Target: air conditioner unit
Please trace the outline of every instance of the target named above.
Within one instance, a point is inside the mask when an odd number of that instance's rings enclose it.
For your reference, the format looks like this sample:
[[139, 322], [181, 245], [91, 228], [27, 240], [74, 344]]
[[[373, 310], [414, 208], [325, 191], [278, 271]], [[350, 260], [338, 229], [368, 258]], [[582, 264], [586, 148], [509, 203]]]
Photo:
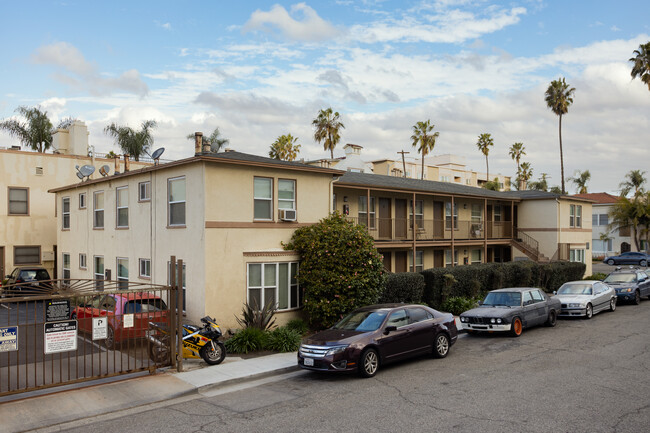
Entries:
[[279, 216], [280, 220], [285, 221], [296, 221], [297, 217], [296, 210], [290, 209], [280, 209], [279, 212]]

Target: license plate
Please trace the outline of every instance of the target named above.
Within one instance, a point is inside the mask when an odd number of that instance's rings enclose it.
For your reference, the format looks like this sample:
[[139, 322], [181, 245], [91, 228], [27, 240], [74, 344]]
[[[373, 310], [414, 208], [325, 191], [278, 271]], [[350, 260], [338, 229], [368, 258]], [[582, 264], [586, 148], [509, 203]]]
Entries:
[[304, 358], [304, 365], [307, 366], [314, 366], [314, 360], [311, 358]]

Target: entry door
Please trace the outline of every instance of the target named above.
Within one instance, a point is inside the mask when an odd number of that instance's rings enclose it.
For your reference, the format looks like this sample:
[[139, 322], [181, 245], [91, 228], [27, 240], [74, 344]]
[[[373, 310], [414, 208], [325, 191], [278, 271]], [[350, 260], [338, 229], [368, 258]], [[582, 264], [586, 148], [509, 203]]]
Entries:
[[407, 201], [404, 199], [395, 199], [395, 238], [407, 238]]
[[407, 272], [407, 252], [405, 251], [396, 251], [395, 254], [395, 272]]
[[383, 198], [379, 197], [379, 238], [384, 239], [392, 239], [391, 214], [391, 199], [387, 198]]
[[434, 201], [434, 239], [439, 239], [444, 237], [444, 227], [443, 210], [444, 206], [443, 202], [438, 201]]
[[383, 256], [383, 265], [385, 269], [392, 272], [391, 262], [391, 258], [392, 258], [391, 252], [382, 252]]
[[440, 249], [435, 249], [434, 252], [434, 268], [440, 268], [444, 266], [444, 251]]
[[6, 275], [5, 273], [5, 269], [4, 262], [5, 264], [4, 253], [4, 247], [0, 247], [0, 280], [4, 279]]

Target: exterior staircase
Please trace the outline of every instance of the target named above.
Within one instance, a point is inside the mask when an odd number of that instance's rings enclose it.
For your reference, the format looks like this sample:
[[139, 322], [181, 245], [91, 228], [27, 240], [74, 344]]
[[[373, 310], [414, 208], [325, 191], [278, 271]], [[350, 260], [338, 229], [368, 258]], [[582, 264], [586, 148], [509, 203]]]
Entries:
[[539, 245], [538, 241], [527, 234], [520, 230], [516, 230], [516, 237], [511, 241], [511, 245], [516, 248], [527, 256], [532, 260], [539, 263], [549, 263], [550, 259], [539, 251]]

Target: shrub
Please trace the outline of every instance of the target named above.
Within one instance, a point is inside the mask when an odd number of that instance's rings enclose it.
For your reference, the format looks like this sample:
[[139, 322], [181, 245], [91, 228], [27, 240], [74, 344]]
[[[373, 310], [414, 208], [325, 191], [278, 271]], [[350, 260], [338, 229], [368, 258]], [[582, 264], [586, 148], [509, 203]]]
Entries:
[[297, 351], [299, 347], [301, 339], [301, 334], [296, 331], [285, 326], [277, 328], [272, 331], [268, 332], [266, 343], [266, 347], [267, 349], [279, 352], [290, 352]]
[[420, 273], [405, 272], [403, 273], [394, 273], [386, 275], [384, 289], [379, 299], [379, 303], [421, 303], [425, 285], [424, 278]]
[[239, 325], [244, 328], [256, 328], [263, 331], [271, 328], [275, 324], [275, 320], [273, 317], [276, 311], [276, 304], [274, 301], [270, 301], [260, 310], [256, 301], [251, 304], [245, 302], [242, 312], [242, 318], [235, 317]]
[[233, 353], [241, 353], [245, 354], [254, 351], [262, 350], [266, 347], [267, 334], [263, 330], [253, 327], [249, 327], [236, 332], [232, 337], [225, 341], [225, 345], [228, 352]]
[[442, 304], [441, 309], [445, 311], [449, 312], [456, 316], [460, 315], [463, 312], [471, 309], [477, 307], [479, 299], [475, 298], [457, 297], [450, 297]]
[[329, 327], [338, 321], [342, 315], [362, 306], [376, 303], [382, 290], [383, 282], [382, 274], [383, 266], [381, 255], [376, 250], [373, 239], [364, 226], [353, 224], [337, 212], [315, 224], [297, 229], [293, 234], [289, 243], [283, 245], [285, 249], [297, 251], [301, 257], [299, 275], [301, 286], [304, 290], [304, 307], [309, 316], [310, 323], [318, 327]]
[[299, 318], [296, 318], [289, 321], [286, 326], [287, 328], [296, 332], [301, 335], [305, 335], [309, 331], [309, 327], [307, 323], [303, 320]]
[[593, 274], [584, 278], [584, 280], [604, 280], [607, 276], [607, 274], [605, 273], [597, 272]]

